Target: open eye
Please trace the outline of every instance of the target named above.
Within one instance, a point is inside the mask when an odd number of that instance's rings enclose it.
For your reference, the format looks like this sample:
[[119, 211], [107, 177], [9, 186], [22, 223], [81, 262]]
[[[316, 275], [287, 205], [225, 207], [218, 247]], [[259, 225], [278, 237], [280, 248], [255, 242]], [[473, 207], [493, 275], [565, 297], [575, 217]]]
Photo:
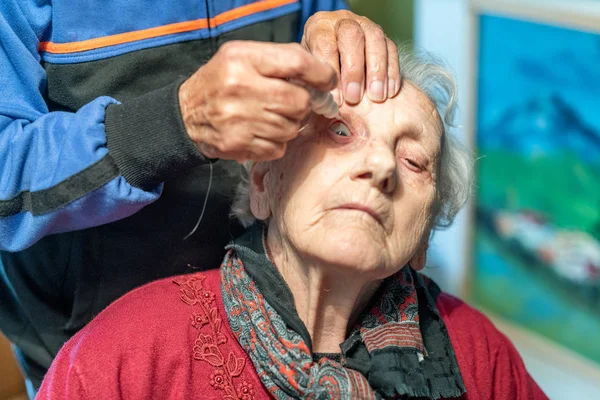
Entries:
[[352, 136], [352, 134], [349, 128], [343, 123], [338, 121], [330, 125], [329, 130], [335, 135], [344, 138], [348, 138]]

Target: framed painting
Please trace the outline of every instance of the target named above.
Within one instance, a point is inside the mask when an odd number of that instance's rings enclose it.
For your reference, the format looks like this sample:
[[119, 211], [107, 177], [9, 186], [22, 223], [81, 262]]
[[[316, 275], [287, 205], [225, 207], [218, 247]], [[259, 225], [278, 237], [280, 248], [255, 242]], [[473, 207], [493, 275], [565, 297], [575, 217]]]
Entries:
[[474, 303], [510, 322], [542, 335], [600, 365], [600, 242], [600, 3], [596, 3], [597, 14], [573, 6], [567, 9], [552, 7], [551, 2], [531, 1], [511, 2], [475, 1], [471, 4], [474, 20], [474, 56], [472, 126], [477, 155], [477, 178], [474, 204], [469, 295]]

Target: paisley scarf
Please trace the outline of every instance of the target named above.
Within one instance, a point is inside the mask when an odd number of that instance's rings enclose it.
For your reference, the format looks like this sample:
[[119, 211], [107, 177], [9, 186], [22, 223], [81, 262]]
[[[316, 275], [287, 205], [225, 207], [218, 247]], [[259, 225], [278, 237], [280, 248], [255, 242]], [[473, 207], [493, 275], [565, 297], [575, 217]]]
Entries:
[[[441, 397], [458, 397], [465, 392], [454, 354], [441, 318], [430, 306], [435, 304], [425, 287], [424, 280], [407, 266], [384, 281], [369, 310], [362, 315], [346, 340], [340, 345], [342, 353], [341, 363], [324, 357], [314, 361], [310, 336], [296, 312], [291, 292], [274, 265], [267, 259], [260, 228], [253, 228], [239, 240], [228, 246], [228, 252], [221, 266], [221, 284], [223, 301], [231, 328], [239, 343], [249, 356], [263, 384], [275, 399], [303, 398], [308, 399], [368, 399], [397, 398], [404, 395], [437, 399]], [[424, 314], [428, 331], [425, 342], [422, 332]]]

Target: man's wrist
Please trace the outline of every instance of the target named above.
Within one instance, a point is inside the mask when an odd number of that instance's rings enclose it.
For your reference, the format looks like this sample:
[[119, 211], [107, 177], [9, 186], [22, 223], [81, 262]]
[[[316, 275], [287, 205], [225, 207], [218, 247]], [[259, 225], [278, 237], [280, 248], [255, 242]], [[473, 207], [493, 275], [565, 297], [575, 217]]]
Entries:
[[191, 168], [207, 161], [190, 138], [182, 120], [178, 98], [178, 94], [182, 80], [123, 103], [106, 107], [105, 126], [109, 153], [118, 165], [121, 175], [133, 186], [148, 190], [169, 179]]
[[199, 77], [195, 75], [182, 83], [179, 88], [178, 93], [178, 98], [181, 117], [186, 132], [200, 153], [208, 159], [215, 159], [216, 149], [209, 141], [209, 136], [207, 132], [210, 128], [210, 123], [206, 117], [203, 110], [206, 104], [205, 96], [192, 95], [196, 87], [201, 87], [202, 83], [198, 81]]

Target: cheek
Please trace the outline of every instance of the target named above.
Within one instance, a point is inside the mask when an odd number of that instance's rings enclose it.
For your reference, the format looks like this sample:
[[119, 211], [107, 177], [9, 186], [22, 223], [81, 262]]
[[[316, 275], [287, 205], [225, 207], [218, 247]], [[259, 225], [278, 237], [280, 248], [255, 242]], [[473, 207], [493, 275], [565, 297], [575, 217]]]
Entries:
[[295, 199], [305, 192], [302, 187], [306, 178], [307, 172], [306, 163], [302, 158], [293, 156], [299, 152], [295, 151], [289, 153], [283, 159], [273, 162], [272, 167], [272, 172], [269, 177], [268, 184], [268, 193], [273, 217], [282, 218], [291, 213], [296, 213], [298, 208], [294, 203], [302, 203], [301, 199]]
[[284, 168], [283, 170], [281, 165], [276, 165], [275, 161], [268, 178], [267, 185], [267, 191], [272, 214], [274, 216], [278, 215], [287, 189], [285, 185], [286, 180], [289, 179], [290, 174], [286, 174]]
[[399, 180], [400, 190], [398, 194], [400, 197], [407, 195], [421, 197], [425, 201], [429, 199], [430, 196], [432, 199], [435, 192], [435, 182], [431, 173], [427, 171], [416, 173], [410, 170], [405, 165], [399, 165]]
[[429, 228], [432, 215], [435, 195], [435, 190], [433, 185], [424, 185], [420, 182], [406, 182], [400, 193], [394, 200], [394, 213], [396, 217], [395, 228], [402, 239], [407, 234], [414, 235], [416, 239], [420, 239], [421, 233]]
[[[284, 159], [277, 163], [277, 167], [269, 181], [269, 195], [272, 213], [275, 218], [288, 225], [287, 229], [304, 226], [310, 226], [321, 217], [333, 189], [342, 176], [341, 172], [343, 168], [339, 162], [334, 162], [322, 152], [307, 149], [302, 153], [304, 157], [292, 160]], [[290, 222], [294, 222], [292, 227]]]

